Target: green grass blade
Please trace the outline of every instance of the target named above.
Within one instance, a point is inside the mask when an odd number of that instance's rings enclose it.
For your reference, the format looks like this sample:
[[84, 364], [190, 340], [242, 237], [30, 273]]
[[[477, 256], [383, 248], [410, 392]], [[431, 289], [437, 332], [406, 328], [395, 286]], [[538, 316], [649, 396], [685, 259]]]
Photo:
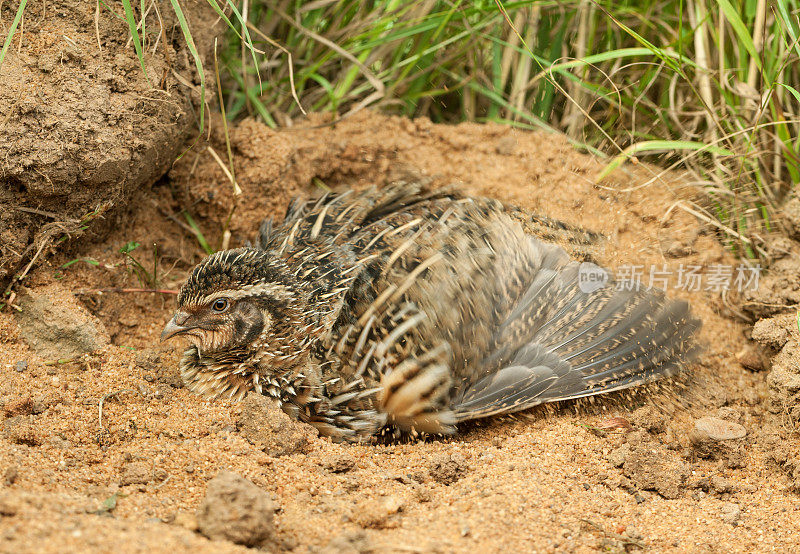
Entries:
[[191, 228], [199, 244], [204, 251], [209, 255], [214, 253], [213, 249], [205, 238], [199, 227], [195, 221], [187, 211], [183, 211], [183, 215], [187, 222], [187, 223]]
[[[535, 78], [537, 79], [549, 72], [564, 72], [569, 69], [609, 61], [615, 61], [630, 57], [651, 56], [655, 54], [651, 48], [635, 47], [609, 51], [587, 56], [583, 58], [551, 65], [541, 72]], [[660, 50], [659, 54], [659, 58], [665, 57], [680, 60], [679, 56], [677, 53]], [[684, 59], [682, 61], [685, 65], [695, 68], [698, 67], [693, 61]]]
[[800, 26], [797, 21], [797, 17], [792, 17], [790, 13], [792, 9], [788, 4], [786, 0], [776, 0], [776, 2], [782, 23], [785, 25], [789, 40], [798, 55], [800, 55]]
[[199, 125], [201, 132], [204, 128], [205, 98], [206, 88], [206, 83], [203, 68], [202, 61], [196, 47], [190, 31], [188, 23], [178, 0], [170, 0], [172, 6], [177, 18], [188, 47], [193, 57], [200, 80], [201, 85], [200, 112], [200, 120]]
[[800, 104], [800, 92], [796, 89], [790, 85], [783, 83], [777, 83], [777, 85], [781, 86], [787, 90], [792, 94], [799, 104]]
[[27, 0], [21, 0], [13, 21], [3, 45], [2, 50], [0, 53], [0, 67], [1, 69], [7, 50], [10, 45], [19, 23], [24, 13], [25, 7], [27, 3]]
[[122, 0], [126, 22], [128, 26], [130, 35], [132, 39], [138, 60], [139, 60], [140, 66], [149, 84], [149, 79], [145, 65], [142, 44], [139, 33], [138, 27], [130, 0]]
[[748, 53], [754, 61], [758, 69], [762, 71], [762, 62], [759, 54], [756, 48], [751, 35], [736, 9], [728, 0], [717, 0], [717, 2], [724, 13], [727, 20], [733, 29], [736, 35], [741, 42]]
[[596, 182], [600, 182], [616, 169], [633, 156], [641, 152], [685, 150], [702, 152], [707, 152], [724, 156], [734, 156], [733, 152], [727, 149], [695, 141], [663, 140], [655, 140], [636, 143], [629, 146], [621, 153], [613, 158], [598, 174], [596, 178]]

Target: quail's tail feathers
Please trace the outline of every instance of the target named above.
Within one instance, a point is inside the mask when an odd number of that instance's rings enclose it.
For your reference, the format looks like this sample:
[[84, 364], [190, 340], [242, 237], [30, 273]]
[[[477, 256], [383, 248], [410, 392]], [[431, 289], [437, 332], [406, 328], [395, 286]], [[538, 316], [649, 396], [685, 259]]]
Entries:
[[484, 360], [482, 373], [474, 379], [466, 381], [456, 393], [453, 407], [457, 420], [461, 421], [524, 410], [543, 403], [581, 398], [620, 390], [676, 375], [686, 363], [692, 361], [700, 350], [693, 337], [702, 325], [699, 319], [692, 317], [686, 301], [667, 299], [662, 292], [653, 290], [618, 290], [613, 282], [593, 291], [582, 291], [578, 281], [580, 270], [600, 270], [596, 265], [565, 262], [557, 253], [539, 269], [528, 288], [522, 293], [497, 333], [495, 352]]

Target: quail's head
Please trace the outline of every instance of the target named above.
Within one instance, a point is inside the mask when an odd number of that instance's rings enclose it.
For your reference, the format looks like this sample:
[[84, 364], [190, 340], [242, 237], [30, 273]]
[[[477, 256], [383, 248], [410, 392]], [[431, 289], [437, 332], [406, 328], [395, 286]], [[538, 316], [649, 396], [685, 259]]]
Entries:
[[280, 373], [282, 369], [293, 366], [304, 354], [304, 341], [297, 334], [303, 327], [303, 296], [293, 287], [284, 266], [266, 251], [250, 248], [241, 248], [214, 253], [195, 268], [179, 293], [177, 310], [162, 332], [161, 341], [177, 336], [184, 336], [192, 342], [181, 363], [181, 371], [187, 386], [202, 394], [213, 397], [227, 395], [236, 396], [250, 388], [253, 373], [258, 369]]

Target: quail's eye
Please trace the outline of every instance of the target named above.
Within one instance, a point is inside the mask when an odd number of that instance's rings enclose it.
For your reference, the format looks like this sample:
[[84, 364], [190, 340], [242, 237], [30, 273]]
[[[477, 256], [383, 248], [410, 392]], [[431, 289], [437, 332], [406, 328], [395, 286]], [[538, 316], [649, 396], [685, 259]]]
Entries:
[[218, 298], [213, 302], [212, 306], [212, 310], [218, 313], [224, 312], [228, 309], [229, 305], [229, 300], [226, 298]]

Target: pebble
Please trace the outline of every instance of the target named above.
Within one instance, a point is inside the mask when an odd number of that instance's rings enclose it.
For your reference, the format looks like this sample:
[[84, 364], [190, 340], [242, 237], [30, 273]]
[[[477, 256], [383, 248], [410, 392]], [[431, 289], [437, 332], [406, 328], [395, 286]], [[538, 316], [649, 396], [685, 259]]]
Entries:
[[736, 526], [741, 516], [741, 508], [735, 503], [728, 502], [722, 505], [721, 512], [721, 518], [723, 522]]
[[199, 532], [213, 540], [226, 540], [247, 546], [265, 546], [272, 540], [275, 531], [274, 514], [277, 508], [267, 493], [248, 480], [236, 474], [226, 471], [222, 471], [208, 483], [206, 495], [198, 509], [196, 518]]
[[16, 362], [14, 367], [17, 372], [22, 373], [26, 371], [28, 367], [28, 362], [24, 360], [19, 360], [21, 361]]
[[18, 478], [19, 472], [16, 466], [9, 466], [6, 470], [4, 476], [5, 484], [10, 485], [14, 484]]
[[695, 431], [704, 434], [713, 440], [720, 441], [733, 440], [740, 439], [746, 436], [747, 432], [744, 426], [737, 423], [710, 416], [706, 416], [695, 421]]
[[341, 455], [334, 456], [325, 462], [324, 467], [329, 471], [333, 473], [345, 473], [355, 468], [356, 464], [355, 459], [348, 455], [343, 454]]
[[459, 453], [451, 455], [446, 454], [435, 456], [432, 460], [429, 467], [430, 474], [434, 481], [444, 485], [449, 485], [456, 482], [464, 476], [467, 470], [467, 466], [464, 459]]

